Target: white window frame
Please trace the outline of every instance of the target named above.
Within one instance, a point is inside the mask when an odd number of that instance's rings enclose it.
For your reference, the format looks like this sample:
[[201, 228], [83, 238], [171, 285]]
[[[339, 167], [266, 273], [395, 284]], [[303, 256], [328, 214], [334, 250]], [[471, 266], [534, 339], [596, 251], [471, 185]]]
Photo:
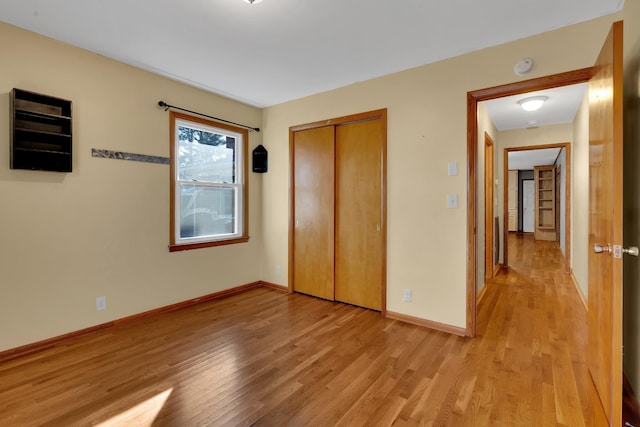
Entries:
[[[170, 251], [176, 251], [244, 242], [248, 241], [248, 229], [247, 224], [248, 218], [247, 159], [248, 131], [238, 127], [176, 112], [170, 111], [171, 153], [170, 161], [171, 173], [171, 204]], [[178, 160], [179, 156], [179, 127], [186, 127], [203, 131], [231, 136], [235, 139], [235, 160], [234, 183], [216, 183], [204, 181], [180, 180]], [[180, 237], [181, 223], [181, 203], [182, 187], [192, 185], [203, 188], [225, 188], [234, 190], [234, 221], [234, 233], [187, 237]]]

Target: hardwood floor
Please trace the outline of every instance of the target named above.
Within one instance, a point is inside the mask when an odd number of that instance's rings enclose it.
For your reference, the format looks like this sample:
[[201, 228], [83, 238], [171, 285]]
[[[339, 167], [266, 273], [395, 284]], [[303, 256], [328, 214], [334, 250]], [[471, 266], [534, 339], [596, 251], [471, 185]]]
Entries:
[[586, 313], [573, 285], [563, 272], [562, 258], [556, 244], [515, 237], [509, 245], [513, 268], [508, 274], [500, 274], [488, 287], [479, 309], [477, 339], [467, 339], [383, 318], [379, 313], [356, 307], [263, 288], [114, 328], [0, 365], [0, 426], [148, 425], [161, 426], [249, 425], [278, 426], [436, 425], [441, 426], [599, 426], [607, 424], [586, 368]]

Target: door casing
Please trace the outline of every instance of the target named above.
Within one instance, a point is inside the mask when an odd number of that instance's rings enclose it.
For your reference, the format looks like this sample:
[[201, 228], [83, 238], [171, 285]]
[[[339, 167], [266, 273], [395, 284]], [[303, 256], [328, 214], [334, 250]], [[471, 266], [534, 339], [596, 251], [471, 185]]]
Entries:
[[485, 132], [484, 137], [484, 171], [485, 221], [485, 236], [484, 240], [485, 244], [485, 280], [491, 279], [494, 275], [494, 267], [496, 263], [494, 259], [494, 250], [495, 246], [494, 237], [494, 163], [494, 143], [489, 134]]
[[[467, 194], [467, 289], [465, 334], [469, 337], [475, 337], [477, 333], [477, 306], [476, 302], [477, 294], [477, 252], [478, 238], [477, 233], [478, 211], [478, 198], [477, 193], [478, 183], [477, 172], [478, 128], [477, 113], [478, 103], [483, 101], [540, 90], [588, 82], [594, 72], [594, 66], [581, 69], [518, 82], [467, 92], [467, 173], [468, 179]], [[508, 227], [508, 222], [503, 225]]]
[[[571, 184], [571, 175], [572, 171], [571, 166], [571, 143], [566, 142], [556, 143], [531, 146], [511, 147], [504, 150], [504, 171], [505, 177], [508, 172], [508, 156], [509, 152], [518, 151], [525, 151], [550, 148], [564, 148], [566, 156], [565, 167], [566, 180], [565, 197], [565, 273], [569, 274], [571, 271], [571, 221], [570, 198], [572, 193]], [[506, 202], [508, 197], [508, 182], [504, 183], [504, 200], [505, 200], [503, 213], [504, 223], [506, 227], [508, 224], [508, 207]], [[504, 268], [508, 268], [508, 235], [503, 235], [503, 264]]]

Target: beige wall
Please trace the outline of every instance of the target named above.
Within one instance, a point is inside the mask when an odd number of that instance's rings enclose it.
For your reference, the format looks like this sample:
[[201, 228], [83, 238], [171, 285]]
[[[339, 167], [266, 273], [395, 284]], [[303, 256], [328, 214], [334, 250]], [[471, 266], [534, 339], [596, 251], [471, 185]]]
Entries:
[[[624, 7], [624, 36], [625, 78], [624, 87], [625, 99], [624, 136], [625, 142], [624, 157], [624, 196], [625, 200], [624, 215], [624, 246], [640, 246], [640, 175], [637, 170], [640, 163], [640, 1], [626, 1]], [[638, 397], [640, 391], [640, 259], [626, 256], [624, 260], [624, 370]]]
[[589, 221], [589, 117], [588, 90], [574, 118], [573, 131], [571, 182], [571, 265], [573, 275], [584, 297], [588, 297], [588, 279]]
[[[607, 17], [414, 69], [271, 107], [265, 110], [265, 145], [270, 151], [270, 158], [278, 159], [278, 170], [264, 177], [265, 250], [263, 260], [264, 280], [287, 285], [287, 277], [274, 274], [275, 264], [287, 271], [288, 173], [288, 128], [294, 125], [381, 108], [388, 108], [388, 310], [461, 327], [465, 327], [466, 277], [466, 186], [466, 95], [469, 91], [511, 82], [518, 80], [512, 71], [514, 63], [526, 56], [535, 58], [537, 66], [530, 78], [586, 67], [592, 65], [614, 17]], [[446, 209], [446, 193], [458, 193], [460, 209]], [[457, 160], [461, 174], [456, 177], [447, 177], [447, 164]], [[413, 303], [405, 303], [401, 299], [404, 287], [413, 289]]]
[[[169, 254], [169, 167], [165, 165], [92, 158], [91, 147], [169, 157], [169, 117], [156, 103], [160, 100], [242, 123], [261, 125], [262, 111], [154, 75], [82, 50], [0, 23], [0, 150], [0, 193], [3, 197], [0, 212], [0, 351], [261, 279], [259, 261], [261, 245], [260, 198], [261, 176], [250, 173], [250, 243]], [[15, 87], [73, 100], [73, 173], [61, 173], [15, 170], [9, 169], [9, 91]], [[97, 312], [94, 299], [99, 296], [107, 296], [107, 311]], [[251, 132], [249, 144], [250, 150], [261, 142], [261, 134]]]

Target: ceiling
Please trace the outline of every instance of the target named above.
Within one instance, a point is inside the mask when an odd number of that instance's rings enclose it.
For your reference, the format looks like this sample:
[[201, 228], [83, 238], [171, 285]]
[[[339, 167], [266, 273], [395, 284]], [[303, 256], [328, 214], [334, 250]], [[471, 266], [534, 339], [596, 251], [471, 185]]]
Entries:
[[[484, 101], [484, 104], [498, 131], [528, 128], [535, 128], [544, 126], [569, 123], [573, 122], [576, 113], [588, 88], [587, 83], [573, 85], [544, 90]], [[547, 96], [548, 98], [539, 110], [531, 112], [523, 110], [517, 101], [533, 96]]]
[[350, 0], [268, 0], [252, 5], [240, 0], [30, 0], [0, 1], [0, 20], [88, 50], [257, 107], [269, 106], [418, 66], [613, 13], [621, 9], [623, 0], [483, 0], [455, 0], [435, 2], [420, 0], [372, 0], [365, 2]]

